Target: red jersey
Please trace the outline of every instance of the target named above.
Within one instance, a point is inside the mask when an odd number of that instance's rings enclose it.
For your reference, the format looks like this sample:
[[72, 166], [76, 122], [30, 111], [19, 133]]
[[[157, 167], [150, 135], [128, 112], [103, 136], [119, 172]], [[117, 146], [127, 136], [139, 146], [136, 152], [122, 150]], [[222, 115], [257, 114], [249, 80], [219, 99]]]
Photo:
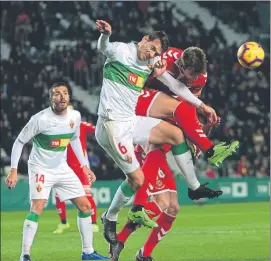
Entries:
[[[87, 152], [87, 134], [91, 134], [94, 135], [95, 131], [95, 126], [92, 125], [92, 124], [85, 122], [82, 121], [80, 125], [80, 139], [82, 146], [83, 151], [85, 156], [86, 156]], [[70, 144], [69, 146], [68, 144], [67, 151], [67, 161], [68, 165], [72, 168], [76, 168], [81, 166], [81, 165], [73, 151]]]
[[[178, 67], [175, 63], [181, 56], [184, 51], [180, 49], [172, 47], [169, 47], [167, 51], [161, 55], [163, 60], [164, 58], [167, 62], [167, 70], [174, 78], [178, 79], [180, 73]], [[197, 77], [197, 79], [192, 82], [183, 82], [190, 90], [192, 93], [197, 94], [205, 85], [207, 81], [207, 73], [203, 73]], [[147, 87], [150, 88], [157, 89], [167, 93], [172, 93], [167, 86], [166, 86], [160, 81], [154, 78], [150, 78], [150, 79], [147, 83]], [[179, 80], [182, 81], [182, 79]]]

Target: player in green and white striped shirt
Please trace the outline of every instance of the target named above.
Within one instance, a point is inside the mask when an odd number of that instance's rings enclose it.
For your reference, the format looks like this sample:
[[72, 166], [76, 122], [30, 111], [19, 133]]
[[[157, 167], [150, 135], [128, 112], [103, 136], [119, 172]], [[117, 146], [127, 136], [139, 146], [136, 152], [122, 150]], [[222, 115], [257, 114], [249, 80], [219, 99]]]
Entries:
[[91, 216], [91, 207], [87, 198], [83, 187], [79, 179], [68, 165], [66, 160], [67, 148], [68, 144], [70, 143], [82, 167], [84, 172], [89, 178], [90, 182], [94, 182], [96, 178], [92, 171], [87, 166], [79, 137], [81, 118], [80, 112], [73, 110], [67, 108], [69, 101], [69, 86], [63, 82], [58, 82], [53, 85], [50, 90], [50, 97], [51, 107], [45, 109], [33, 116], [20, 133], [14, 143], [11, 156], [11, 170], [5, 182], [9, 188], [15, 187], [17, 180], [17, 169], [18, 163], [24, 144], [33, 138], [33, 145], [31, 153], [29, 157], [28, 166], [29, 182], [31, 206], [30, 211], [24, 221], [22, 251], [20, 261], [31, 261], [30, 256], [30, 249], [34, 239], [38, 226], [38, 221], [52, 188], [54, 188], [62, 201], [70, 200], [75, 204], [79, 211], [77, 221], [82, 240], [82, 260], [109, 260], [109, 258], [100, 255], [95, 252], [92, 244], [93, 238]]

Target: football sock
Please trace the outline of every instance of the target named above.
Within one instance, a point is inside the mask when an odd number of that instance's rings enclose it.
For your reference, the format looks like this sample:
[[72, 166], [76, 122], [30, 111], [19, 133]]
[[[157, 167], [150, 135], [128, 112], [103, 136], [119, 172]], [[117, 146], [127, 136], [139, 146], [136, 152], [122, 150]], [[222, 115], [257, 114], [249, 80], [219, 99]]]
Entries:
[[78, 229], [80, 233], [81, 237], [82, 245], [82, 251], [87, 254], [90, 254], [94, 252], [93, 245], [93, 235], [92, 226], [91, 213], [84, 213], [79, 211], [78, 213], [77, 220]]
[[155, 201], [150, 201], [152, 202], [148, 202], [144, 205], [144, 209], [145, 209], [148, 216], [152, 219], [155, 217], [157, 217], [162, 211], [161, 209]]
[[192, 156], [186, 142], [184, 142], [178, 145], [172, 146], [172, 152], [176, 162], [182, 174], [186, 180], [187, 184], [190, 189], [195, 190], [199, 188], [200, 184], [196, 176], [194, 168]]
[[96, 204], [94, 200], [92, 195], [88, 194], [87, 193], [87, 197], [91, 205], [91, 214], [92, 222], [94, 225], [97, 221], [97, 209]]
[[144, 174], [144, 182], [142, 186], [138, 189], [135, 195], [134, 204], [135, 205], [137, 205], [144, 206], [147, 201], [148, 197], [148, 187], [149, 183], [154, 184], [157, 177], [159, 169], [161, 165], [161, 162], [166, 160], [166, 157], [165, 152], [159, 149], [155, 149], [157, 150], [150, 151], [147, 155], [144, 163], [142, 167], [142, 170]]
[[37, 231], [38, 225], [39, 215], [38, 215], [33, 212], [29, 212], [24, 222], [23, 229], [23, 233], [22, 252], [22, 256], [26, 255], [30, 255], [30, 251], [35, 235]]
[[[176, 122], [180, 127], [189, 141], [194, 144], [204, 153], [214, 146], [214, 145], [208, 138], [203, 131], [198, 121], [196, 109], [191, 105], [187, 103], [181, 102], [177, 107], [174, 113], [174, 118]], [[185, 114], [184, 112], [185, 109]]]
[[110, 205], [106, 215], [106, 218], [111, 221], [116, 221], [120, 210], [121, 210], [134, 194], [135, 192], [127, 182], [126, 180], [122, 182], [114, 196], [114, 197]]
[[57, 210], [62, 224], [66, 224], [67, 223], [66, 219], [67, 221], [66, 212], [66, 203], [61, 201], [60, 200], [58, 196], [58, 195], [55, 196], [56, 202], [56, 208]]
[[152, 230], [148, 238], [142, 248], [142, 252], [143, 256], [151, 256], [152, 252], [155, 247], [163, 238], [169, 231], [176, 217], [174, 216], [172, 216], [164, 212], [162, 212], [156, 221], [159, 227]]

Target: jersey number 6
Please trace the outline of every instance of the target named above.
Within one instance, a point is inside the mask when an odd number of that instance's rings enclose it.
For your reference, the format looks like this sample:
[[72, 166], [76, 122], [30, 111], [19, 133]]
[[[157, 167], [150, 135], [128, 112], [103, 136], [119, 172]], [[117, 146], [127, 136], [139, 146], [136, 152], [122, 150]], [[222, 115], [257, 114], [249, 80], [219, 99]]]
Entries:
[[119, 149], [122, 154], [126, 154], [128, 150], [127, 149], [125, 146], [121, 145], [121, 143], [119, 143], [118, 146]]

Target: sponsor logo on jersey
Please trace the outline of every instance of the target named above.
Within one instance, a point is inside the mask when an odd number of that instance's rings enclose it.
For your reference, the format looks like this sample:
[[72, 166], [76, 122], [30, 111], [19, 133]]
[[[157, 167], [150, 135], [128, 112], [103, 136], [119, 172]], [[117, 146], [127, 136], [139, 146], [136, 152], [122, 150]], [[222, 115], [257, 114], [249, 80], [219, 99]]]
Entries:
[[131, 73], [130, 74], [129, 72], [127, 81], [132, 84], [137, 86], [138, 87], [143, 88], [144, 82], [144, 78], [141, 77], [135, 74]]
[[69, 124], [71, 128], [73, 128], [75, 123], [73, 122], [75, 121], [70, 120]]
[[53, 148], [63, 147], [67, 147], [70, 141], [70, 139], [53, 139], [55, 140], [51, 140], [50, 143], [50, 147]]

